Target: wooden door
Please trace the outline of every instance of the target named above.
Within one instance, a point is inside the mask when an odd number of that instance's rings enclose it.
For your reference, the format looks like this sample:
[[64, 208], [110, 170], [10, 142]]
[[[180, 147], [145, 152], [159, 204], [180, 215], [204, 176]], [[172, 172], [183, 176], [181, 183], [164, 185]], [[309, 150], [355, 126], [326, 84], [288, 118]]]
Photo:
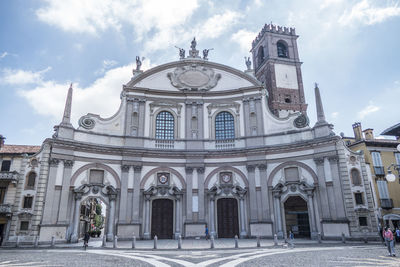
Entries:
[[156, 234], [159, 239], [173, 239], [173, 201], [168, 199], [157, 199], [152, 201], [152, 212], [151, 231], [151, 235], [153, 239]]
[[238, 210], [237, 200], [233, 198], [223, 198], [218, 199], [217, 203], [218, 237], [221, 238], [231, 238], [237, 235], [239, 236]]

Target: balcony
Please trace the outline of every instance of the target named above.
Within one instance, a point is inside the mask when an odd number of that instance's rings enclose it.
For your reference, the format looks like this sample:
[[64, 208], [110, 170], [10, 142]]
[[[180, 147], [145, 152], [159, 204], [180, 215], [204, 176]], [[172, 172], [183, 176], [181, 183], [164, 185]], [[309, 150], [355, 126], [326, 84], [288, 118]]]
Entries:
[[10, 182], [15, 183], [18, 181], [18, 172], [14, 171], [1, 171], [0, 174], [0, 181]]
[[390, 199], [380, 199], [381, 204], [381, 208], [384, 209], [392, 209], [393, 207], [393, 201], [390, 197]]
[[385, 176], [385, 171], [383, 166], [374, 166], [374, 171], [376, 176]]
[[9, 204], [0, 204], [0, 215], [5, 216], [10, 216], [12, 214], [11, 211], [11, 205]]

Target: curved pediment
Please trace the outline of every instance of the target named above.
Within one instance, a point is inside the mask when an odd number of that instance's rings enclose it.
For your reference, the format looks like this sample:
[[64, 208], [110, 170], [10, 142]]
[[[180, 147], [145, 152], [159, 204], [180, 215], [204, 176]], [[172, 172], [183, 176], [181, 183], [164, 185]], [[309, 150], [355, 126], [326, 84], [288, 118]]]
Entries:
[[241, 71], [224, 65], [199, 59], [187, 59], [158, 66], [137, 75], [125, 86], [129, 88], [141, 88], [172, 91], [217, 91], [230, 90], [248, 87], [258, 87], [263, 85], [253, 77]]

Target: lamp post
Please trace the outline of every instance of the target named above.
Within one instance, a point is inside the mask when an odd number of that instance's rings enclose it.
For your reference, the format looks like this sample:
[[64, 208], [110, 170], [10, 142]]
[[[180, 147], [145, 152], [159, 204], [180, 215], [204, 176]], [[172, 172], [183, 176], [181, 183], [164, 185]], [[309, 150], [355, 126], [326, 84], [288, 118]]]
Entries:
[[388, 172], [386, 176], [387, 177], [385, 177], [388, 182], [394, 182], [396, 178], [396, 176], [392, 173], [391, 169], [393, 166], [393, 169], [398, 171], [400, 170], [400, 166], [396, 164], [390, 164], [392, 165], [388, 166], [387, 171]]

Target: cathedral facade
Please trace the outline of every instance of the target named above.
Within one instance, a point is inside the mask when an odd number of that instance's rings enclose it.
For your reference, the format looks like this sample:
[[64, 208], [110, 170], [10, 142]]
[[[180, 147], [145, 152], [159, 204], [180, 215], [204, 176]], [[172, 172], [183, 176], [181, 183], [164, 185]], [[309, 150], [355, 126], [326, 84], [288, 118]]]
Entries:
[[[315, 89], [318, 119], [315, 125], [309, 126], [295, 29], [266, 24], [252, 44], [252, 63], [246, 58], [247, 70], [242, 71], [208, 60], [208, 50], [198, 51], [194, 39], [189, 51], [180, 49], [179, 60], [161, 65], [142, 72], [140, 58], [129, 82], [123, 85], [119, 110], [109, 119], [90, 113], [81, 117], [78, 128], [74, 128], [70, 121], [73, 88], [69, 89], [63, 118], [53, 137], [45, 140], [40, 151], [31, 157], [39, 162], [34, 206], [29, 226], [23, 239], [28, 241], [39, 235], [41, 241], [50, 240], [53, 235], [58, 240], [76, 242], [80, 237], [81, 204], [92, 197], [101, 200], [106, 208], [105, 234], [110, 241], [116, 235], [120, 240], [135, 237], [146, 239], [182, 237], [186, 238], [203, 237], [206, 225], [211, 235], [218, 237], [273, 237], [275, 233], [280, 238], [285, 238], [290, 230], [298, 237], [314, 238], [337, 239], [344, 235], [350, 238], [376, 237], [377, 224], [374, 215], [371, 187], [363, 156], [347, 149], [340, 137], [332, 133], [332, 125], [326, 122], [318, 85]], [[351, 178], [352, 170], [356, 170], [361, 178], [361, 184], [354, 185]], [[15, 216], [15, 231], [8, 236], [12, 242], [18, 234], [18, 216]], [[355, 192], [362, 193], [362, 204], [355, 200]]]

